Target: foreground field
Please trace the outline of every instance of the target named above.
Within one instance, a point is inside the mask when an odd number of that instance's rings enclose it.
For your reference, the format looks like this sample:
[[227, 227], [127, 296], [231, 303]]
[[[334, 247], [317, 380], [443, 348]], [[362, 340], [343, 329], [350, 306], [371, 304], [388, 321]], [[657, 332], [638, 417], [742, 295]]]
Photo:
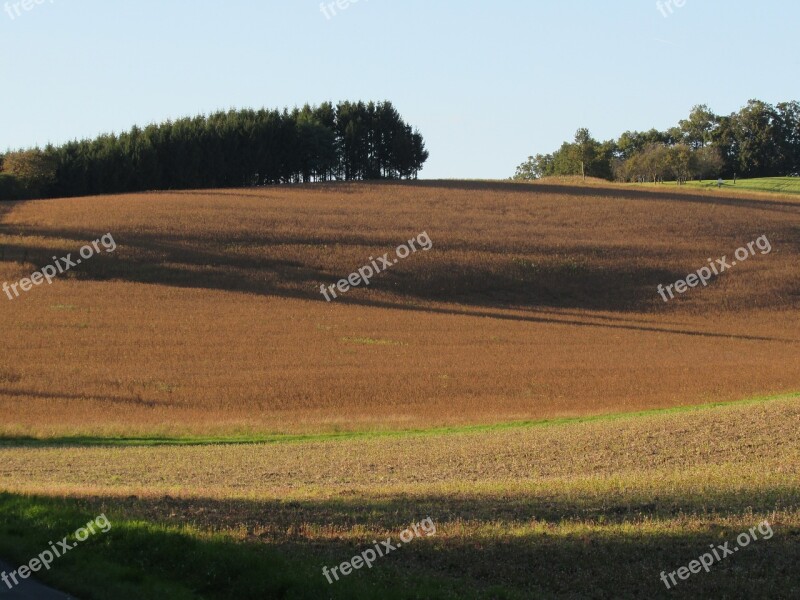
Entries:
[[[577, 416], [722, 401], [800, 389], [800, 290], [796, 276], [800, 243], [800, 200], [699, 194], [686, 191], [465, 182], [426, 182], [415, 184], [302, 186], [240, 191], [168, 193], [15, 203], [0, 206], [0, 281], [13, 282], [110, 231], [119, 246], [14, 300], [3, 298], [0, 322], [7, 350], [0, 357], [0, 434], [7, 436], [225, 436], [421, 428]], [[774, 249], [736, 266], [706, 288], [695, 289], [665, 305], [655, 287], [669, 284], [764, 234]], [[434, 248], [414, 253], [361, 287], [328, 304], [319, 291], [424, 231]]]
[[[104, 510], [115, 526], [107, 536], [82, 549], [82, 562], [57, 565], [47, 579], [88, 598], [135, 598], [152, 589], [168, 590], [174, 598], [641, 598], [645, 597], [794, 598], [800, 590], [796, 569], [800, 528], [800, 395], [720, 407], [575, 423], [472, 432], [297, 443], [178, 447], [82, 447], [48, 443], [4, 445], [0, 465], [0, 487], [17, 495], [0, 496], [0, 551], [22, 561], [56, 532]], [[436, 524], [436, 535], [414, 541], [375, 565], [330, 586], [322, 575], [322, 565], [335, 565], [428, 517]], [[773, 532], [668, 591], [660, 578], [706, 553], [710, 544], [723, 545], [767, 519]], [[28, 491], [72, 500], [53, 500], [23, 496]], [[82, 575], [90, 566], [96, 576], [90, 583]]]

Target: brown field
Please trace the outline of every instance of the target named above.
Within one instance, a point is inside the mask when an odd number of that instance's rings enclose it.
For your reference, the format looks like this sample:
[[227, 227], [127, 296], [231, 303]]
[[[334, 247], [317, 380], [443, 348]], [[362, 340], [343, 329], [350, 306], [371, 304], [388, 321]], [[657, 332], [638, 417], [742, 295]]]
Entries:
[[[0, 323], [5, 348], [0, 358], [0, 433], [6, 436], [239, 434], [426, 427], [596, 414], [731, 400], [800, 390], [800, 284], [797, 277], [800, 248], [800, 200], [788, 197], [725, 196], [694, 191], [457, 182], [305, 186], [236, 191], [180, 192], [0, 204], [0, 281], [14, 282], [110, 231], [118, 245], [116, 252], [93, 258], [67, 274], [12, 301], [0, 295]], [[738, 265], [705, 289], [695, 289], [666, 305], [655, 292], [658, 283], [669, 284], [766, 233], [774, 250]], [[433, 250], [416, 253], [337, 301], [325, 303], [318, 286], [331, 284], [425, 230], [433, 241]]]

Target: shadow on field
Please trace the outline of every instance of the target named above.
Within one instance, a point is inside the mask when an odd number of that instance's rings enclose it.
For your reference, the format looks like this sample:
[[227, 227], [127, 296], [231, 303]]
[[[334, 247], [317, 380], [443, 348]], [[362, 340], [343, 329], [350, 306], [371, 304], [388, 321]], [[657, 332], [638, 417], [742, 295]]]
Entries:
[[[101, 550], [104, 561], [125, 566], [124, 580], [136, 582], [146, 574], [186, 584], [203, 598], [303, 598], [307, 597], [364, 598], [661, 598], [673, 597], [736, 598], [792, 598], [800, 584], [795, 568], [800, 556], [797, 517], [771, 520], [774, 537], [753, 541], [745, 548], [668, 592], [659, 577], [662, 571], [671, 572], [706, 553], [710, 545], [735, 544], [736, 536], [757, 525], [776, 508], [775, 502], [796, 510], [798, 494], [768, 489], [748, 499], [737, 495], [711, 495], [706, 498], [660, 498], [641, 504], [634, 499], [588, 501], [580, 508], [558, 499], [543, 502], [535, 498], [426, 496], [421, 498], [347, 499], [307, 502], [226, 501], [97, 497], [83, 500], [28, 499], [38, 510], [13, 510], [18, 497], [0, 496], [3, 511], [0, 547], [7, 547], [9, 525], [28, 536], [53, 534], [37, 522], [43, 512], [70, 509], [88, 517], [105, 512], [114, 525]], [[436, 525], [437, 535], [415, 539], [375, 562], [372, 570], [362, 569], [330, 587], [322, 574], [322, 566], [334, 567], [389, 537], [396, 543], [402, 529], [428, 518]], [[242, 532], [245, 541], [237, 543], [209, 537], [188, 537], [181, 525], [197, 530]], [[67, 531], [85, 522], [77, 518], [60, 526]], [[157, 525], [146, 530], [131, 525], [144, 521]], [[111, 598], [98, 589], [85, 598]], [[233, 578], [232, 556], [243, 566]]]
[[40, 392], [35, 390], [27, 390], [11, 389], [0, 387], [0, 396], [25, 398], [26, 399], [35, 399], [48, 401], [53, 400], [57, 400], [61, 401], [65, 400], [103, 402], [111, 404], [140, 406], [152, 408], [156, 406], [173, 404], [175, 403], [158, 400], [145, 400], [140, 395], [134, 396], [102, 395], [103, 396], [88, 394], [72, 394], [61, 392], [56, 394]]
[[635, 187], [628, 189], [622, 187], [595, 185], [586, 186], [535, 182], [530, 183], [430, 180], [404, 182], [400, 185], [426, 188], [468, 191], [499, 192], [510, 192], [532, 194], [550, 194], [574, 196], [608, 197], [644, 201], [649, 199], [696, 203], [707, 205], [729, 206], [762, 210], [772, 210], [800, 214], [800, 201], [762, 199], [758, 200], [747, 199], [741, 196], [727, 196], [713, 190], [708, 194], [700, 194], [677, 188], [673, 190], [644, 187]]
[[[615, 247], [601, 249], [573, 241], [557, 252], [531, 248], [509, 249], [499, 239], [497, 248], [487, 248], [479, 242], [455, 237], [435, 241], [436, 252], [420, 252], [374, 277], [368, 289], [362, 286], [335, 300], [343, 304], [459, 315], [469, 312], [475, 316], [529, 322], [758, 340], [773, 339], [637, 324], [623, 314], [674, 310], [684, 297], [666, 306], [658, 295], [657, 286], [685, 278], [686, 272], [655, 249]], [[331, 286], [392, 246], [377, 234], [280, 235], [272, 232], [241, 231], [224, 240], [208, 235], [165, 235], [145, 230], [123, 230], [113, 233], [119, 248], [112, 254], [102, 253], [61, 276], [96, 281], [116, 280], [148, 284], [227, 291], [324, 302], [319, 286]], [[64, 229], [5, 225], [0, 218], [0, 234], [57, 241], [57, 249], [20, 242], [0, 244], [0, 261], [22, 263], [37, 269], [53, 262], [52, 256], [76, 256], [81, 246], [99, 235], [88, 229]], [[641, 191], [534, 184], [435, 181], [404, 183], [409, 186], [516, 192], [595, 195], [599, 193], [641, 199]], [[800, 304], [800, 281], [771, 281], [772, 293], [762, 290], [757, 297], [724, 297], [726, 309], [772, 307]], [[313, 253], [284, 254], [287, 248], [326, 247], [345, 268], [340, 273], [322, 265]], [[779, 206], [800, 212], [800, 203], [749, 200], [738, 198], [715, 198], [719, 202], [745, 207]], [[793, 247], [783, 243], [782, 252], [800, 252], [800, 228], [786, 223], [781, 231], [784, 238], [797, 240]], [[708, 197], [647, 191], [647, 197], [708, 202]], [[607, 311], [618, 315], [590, 316], [558, 311]], [[207, 193], [213, 196], [244, 195], [237, 190]], [[506, 309], [527, 310], [529, 314], [493, 312]], [[14, 203], [0, 209], [8, 211]]]
[[[200, 189], [196, 190], [166, 190], [147, 192], [159, 195], [195, 195], [213, 197], [248, 197], [262, 200], [269, 197], [271, 192], [279, 193], [288, 187], [294, 190], [300, 190], [307, 193], [312, 192], [322, 194], [336, 193], [342, 195], [355, 195], [361, 193], [360, 182], [343, 182], [324, 182], [272, 185], [260, 186], [248, 188], [228, 188], [217, 190]], [[396, 185], [402, 185], [409, 182], [387, 181]], [[381, 182], [369, 182], [370, 185], [375, 184], [380, 186]]]
[[[623, 316], [596, 316], [562, 311], [572, 309], [615, 311], [639, 311], [652, 307], [656, 282], [674, 281], [685, 275], [660, 269], [593, 269], [587, 263], [571, 262], [565, 265], [532, 268], [529, 264], [510, 262], [507, 271], [463, 265], [457, 268], [442, 260], [415, 273], [398, 269], [387, 271], [374, 281], [369, 291], [384, 291], [383, 299], [372, 299], [362, 289], [336, 300], [342, 304], [453, 315], [464, 315], [522, 322], [675, 334], [711, 338], [795, 342], [800, 340], [693, 330], [676, 326], [654, 327]], [[61, 276], [96, 281], [116, 280], [148, 284], [227, 291], [324, 302], [319, 290], [320, 282], [334, 282], [346, 275], [326, 272], [291, 260], [265, 259], [208, 250], [210, 239], [184, 237], [165, 240], [151, 234], [138, 233], [114, 237], [119, 247], [114, 254], [102, 253]], [[37, 269], [52, 262], [52, 256], [76, 256], [78, 248], [93, 238], [91, 233], [68, 230], [30, 231], [25, 235], [54, 238], [64, 245], [60, 250], [34, 246], [7, 245], [0, 249], [0, 260], [30, 262]], [[289, 244], [341, 245], [363, 247], [367, 253], [374, 242], [363, 236], [332, 238], [240, 238], [237, 243], [256, 243], [274, 246]], [[793, 287], [788, 296], [800, 296], [800, 282], [788, 282]], [[515, 309], [529, 314], [501, 312], [505, 309]], [[640, 283], [647, 280], [653, 282], [645, 287]], [[462, 306], [463, 310], [441, 304]]]

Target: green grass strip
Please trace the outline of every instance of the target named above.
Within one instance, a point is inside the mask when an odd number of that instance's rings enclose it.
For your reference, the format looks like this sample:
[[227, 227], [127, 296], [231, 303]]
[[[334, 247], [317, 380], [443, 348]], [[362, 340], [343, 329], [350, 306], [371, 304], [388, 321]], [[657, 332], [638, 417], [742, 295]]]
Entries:
[[336, 432], [313, 434], [274, 434], [231, 436], [127, 437], [73, 436], [47, 438], [0, 436], [0, 447], [13, 447], [26, 446], [41, 447], [64, 446], [160, 446], [301, 443], [366, 439], [482, 433], [524, 428], [574, 425], [655, 416], [664, 416], [730, 407], [744, 406], [782, 400], [800, 399], [800, 391], [775, 395], [761, 396], [740, 400], [645, 410], [641, 411], [613, 413], [581, 417], [568, 417], [551, 419], [516, 421], [492, 424], [418, 429]]

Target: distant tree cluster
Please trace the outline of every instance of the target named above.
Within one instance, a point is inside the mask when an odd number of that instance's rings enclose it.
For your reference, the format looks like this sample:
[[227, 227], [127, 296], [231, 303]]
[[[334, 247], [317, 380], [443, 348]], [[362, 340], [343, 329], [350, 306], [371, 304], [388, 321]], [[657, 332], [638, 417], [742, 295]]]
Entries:
[[422, 136], [405, 123], [390, 102], [343, 102], [291, 110], [235, 110], [156, 124], [117, 135], [103, 135], [93, 140], [73, 141], [58, 147], [50, 146], [0, 155], [0, 198], [46, 196], [57, 197], [167, 189], [190, 189], [323, 181], [415, 178], [428, 157]]
[[10, 153], [0, 157], [0, 200], [7, 198], [25, 198], [45, 195], [56, 180], [57, 163], [55, 154], [51, 149], [45, 152], [37, 148], [18, 152]]
[[514, 179], [527, 180], [556, 175], [580, 175], [624, 181], [662, 181], [669, 179], [680, 183], [697, 178], [768, 177], [800, 174], [800, 103], [794, 101], [773, 105], [752, 99], [743, 109], [728, 116], [717, 116], [705, 105], [695, 107], [687, 119], [667, 131], [626, 132], [617, 140], [600, 142], [592, 138], [587, 129], [579, 129], [573, 143], [566, 142], [553, 154], [531, 156], [518, 167]]
[[717, 178], [724, 168], [723, 160], [718, 149], [712, 146], [693, 148], [685, 143], [671, 145], [652, 143], [637, 151], [628, 160], [616, 159], [612, 161], [612, 170], [616, 179], [620, 181], [645, 182], [661, 182], [669, 180], [682, 184], [692, 179], [702, 179]]

